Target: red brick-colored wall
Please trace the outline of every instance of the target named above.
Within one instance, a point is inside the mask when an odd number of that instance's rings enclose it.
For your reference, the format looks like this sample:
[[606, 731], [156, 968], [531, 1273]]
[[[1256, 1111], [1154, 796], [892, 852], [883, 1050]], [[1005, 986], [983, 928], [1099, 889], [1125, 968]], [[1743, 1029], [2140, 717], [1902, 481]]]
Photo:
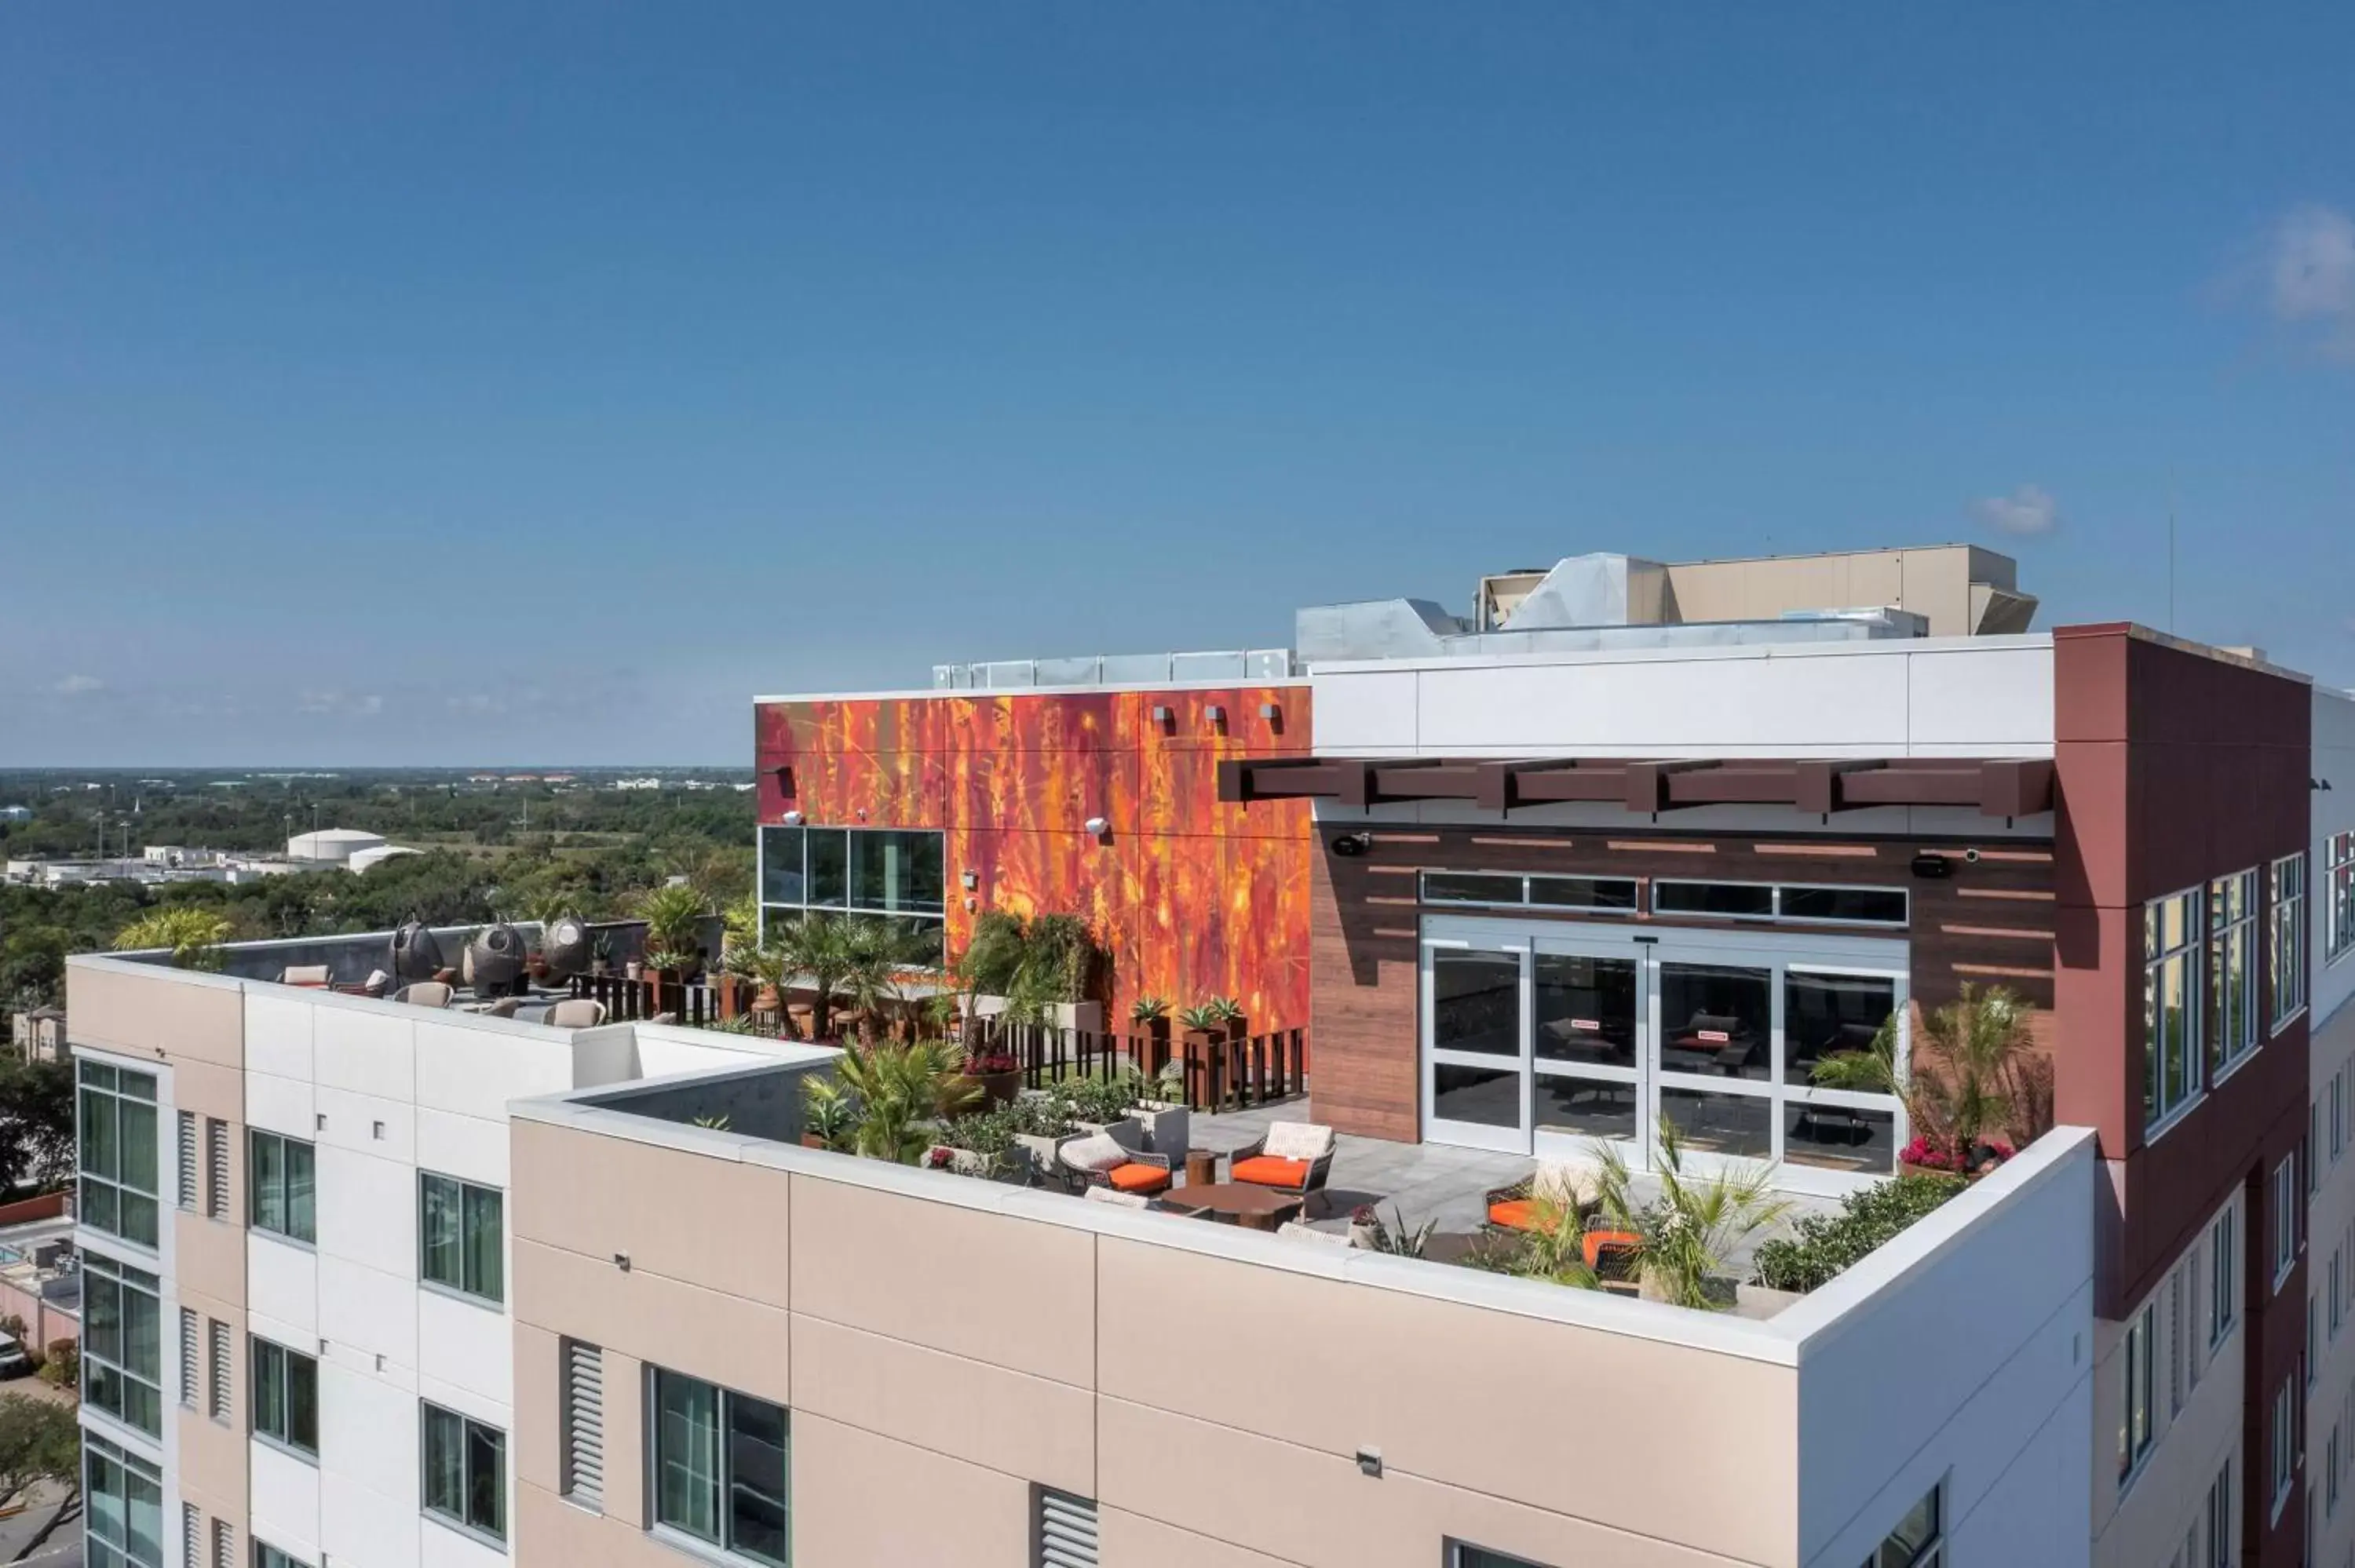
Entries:
[[[1074, 912], [1085, 916], [1112, 960], [1107, 1020], [1124, 1028], [1131, 1001], [1149, 991], [1167, 998], [1173, 1011], [1216, 994], [1240, 998], [1253, 1033], [1307, 1024], [1310, 815], [1305, 801], [1244, 807], [1217, 800], [1216, 764], [1227, 757], [1309, 750], [1311, 694], [1305, 683], [1211, 690], [968, 693], [762, 704], [755, 710], [761, 821], [771, 824], [797, 809], [810, 825], [936, 829], [944, 832], [948, 949], [961, 951], [980, 909]], [[1100, 838], [1082, 826], [1096, 816], [1110, 823]]]

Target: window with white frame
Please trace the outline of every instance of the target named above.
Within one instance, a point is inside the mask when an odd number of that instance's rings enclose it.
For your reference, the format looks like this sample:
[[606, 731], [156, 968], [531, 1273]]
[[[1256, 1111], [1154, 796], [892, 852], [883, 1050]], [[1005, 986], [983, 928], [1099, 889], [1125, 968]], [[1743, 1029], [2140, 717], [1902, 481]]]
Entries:
[[2209, 926], [2206, 1015], [2207, 1057], [2211, 1083], [2254, 1051], [2259, 1039], [2258, 874], [2254, 868], [2211, 881], [2206, 895]]
[[90, 1568], [162, 1568], [164, 1555], [162, 1544], [163, 1492], [160, 1471], [144, 1458], [86, 1430], [82, 1435], [86, 1561]]
[[503, 1266], [503, 1192], [432, 1172], [419, 1172], [421, 1276], [425, 1282], [497, 1304], [504, 1299]]
[[2269, 1445], [2269, 1473], [2271, 1483], [2271, 1512], [2276, 1520], [2290, 1494], [2294, 1477], [2296, 1437], [2295, 1423], [2296, 1381], [2294, 1377], [2278, 1391], [2274, 1405]]
[[2209, 1337], [2211, 1349], [2232, 1330], [2238, 1297], [2236, 1262], [2237, 1256], [2236, 1210], [2229, 1203], [2213, 1223], [2211, 1233]]
[[2307, 1000], [2307, 937], [2305, 917], [2307, 860], [2301, 853], [2274, 861], [2269, 869], [2270, 917], [2268, 959], [2272, 994], [2270, 1012], [2271, 1027], [2277, 1031], [2306, 1008]]
[[2344, 1255], [2342, 1248], [2334, 1247], [2328, 1265], [2328, 1332], [2330, 1340], [2335, 1342], [2343, 1328], [2343, 1274]]
[[2327, 1438], [2326, 1450], [2325, 1507], [2326, 1516], [2335, 1516], [2339, 1504], [2340, 1489], [2340, 1460], [2341, 1427], [2335, 1422]]
[[422, 1510], [428, 1515], [503, 1545], [506, 1538], [506, 1434], [501, 1430], [421, 1400]]
[[654, 1524], [662, 1529], [679, 1531], [718, 1551], [775, 1568], [790, 1563], [790, 1442], [787, 1413], [781, 1405], [662, 1369], [650, 1369], [654, 1441], [650, 1465]]
[[2334, 962], [2355, 947], [2355, 830], [2330, 834], [2324, 844], [2325, 962]]
[[252, 1128], [249, 1133], [249, 1224], [253, 1229], [273, 1233], [305, 1244], [315, 1242], [315, 1151], [312, 1143]]
[[2118, 1446], [2118, 1471], [2122, 1484], [2131, 1479], [2152, 1447], [2155, 1433], [2154, 1411], [2155, 1378], [2154, 1354], [2157, 1333], [2156, 1302], [2145, 1305], [2131, 1320], [2118, 1356], [2124, 1380]]
[[2229, 1457], [2220, 1467], [2210, 1487], [2202, 1514], [2206, 1549], [2203, 1568], [2232, 1568], [2237, 1533], [2234, 1529], [2232, 1478], [2238, 1456]]
[[301, 1560], [266, 1542], [257, 1540], [253, 1542], [254, 1552], [254, 1568], [307, 1568]]
[[2296, 1180], [2296, 1160], [2295, 1154], [2284, 1159], [2275, 1169], [2271, 1187], [2274, 1284], [2277, 1291], [2295, 1266], [2298, 1214], [2301, 1205]]
[[2329, 1141], [2329, 1158], [2334, 1166], [2344, 1154], [2347, 1128], [2346, 1106], [2346, 1068], [2344, 1065], [2332, 1077], [2328, 1086]]
[[2190, 889], [2146, 904], [2144, 921], [2146, 1056], [2144, 1099], [2146, 1136], [2168, 1122], [2198, 1097], [2203, 1078], [2200, 1042], [2202, 934], [2200, 889]]
[[79, 1352], [84, 1404], [155, 1437], [162, 1436], [162, 1353], [160, 1282], [155, 1275], [91, 1251], [82, 1257], [84, 1333]]
[[251, 1379], [250, 1424], [254, 1435], [314, 1459], [318, 1452], [318, 1376], [315, 1358], [256, 1336], [250, 1336], [249, 1347]]
[[1544, 1568], [1530, 1560], [1510, 1556], [1460, 1542], [1448, 1542], [1446, 1545], [1443, 1562], [1445, 1568]]
[[1915, 1503], [1859, 1568], [1939, 1568], [1945, 1562], [1943, 1552], [1944, 1534], [1943, 1480]]
[[79, 1223], [152, 1250], [158, 1246], [160, 1151], [156, 1076], [83, 1058], [77, 1060], [78, 1118]]

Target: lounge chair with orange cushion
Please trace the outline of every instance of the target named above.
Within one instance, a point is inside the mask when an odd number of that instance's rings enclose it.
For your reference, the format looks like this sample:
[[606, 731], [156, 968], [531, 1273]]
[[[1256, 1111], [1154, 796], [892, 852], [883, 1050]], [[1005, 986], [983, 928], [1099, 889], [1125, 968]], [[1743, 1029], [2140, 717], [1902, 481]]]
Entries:
[[1262, 1138], [1232, 1151], [1229, 1179], [1257, 1185], [1300, 1197], [1305, 1208], [1309, 1195], [1325, 1189], [1337, 1143], [1332, 1128], [1300, 1122], [1273, 1121]]
[[1497, 1229], [1528, 1232], [1541, 1230], [1547, 1223], [1550, 1211], [1570, 1213], [1582, 1225], [1596, 1208], [1590, 1172], [1550, 1165], [1505, 1187], [1488, 1191], [1484, 1197], [1487, 1224]]
[[1099, 1132], [1067, 1140], [1057, 1150], [1058, 1162], [1079, 1191], [1100, 1186], [1117, 1192], [1148, 1196], [1167, 1191], [1173, 1182], [1169, 1156], [1129, 1149], [1108, 1134]]

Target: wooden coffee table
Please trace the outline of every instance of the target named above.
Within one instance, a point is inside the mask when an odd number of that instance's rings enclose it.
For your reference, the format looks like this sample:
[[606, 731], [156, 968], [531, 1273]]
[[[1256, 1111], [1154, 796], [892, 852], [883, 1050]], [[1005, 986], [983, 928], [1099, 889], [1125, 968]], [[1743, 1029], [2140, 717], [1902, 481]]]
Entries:
[[1160, 1195], [1158, 1201], [1164, 1210], [1207, 1217], [1256, 1230], [1272, 1232], [1299, 1213], [1303, 1199], [1249, 1183], [1226, 1182], [1176, 1187]]

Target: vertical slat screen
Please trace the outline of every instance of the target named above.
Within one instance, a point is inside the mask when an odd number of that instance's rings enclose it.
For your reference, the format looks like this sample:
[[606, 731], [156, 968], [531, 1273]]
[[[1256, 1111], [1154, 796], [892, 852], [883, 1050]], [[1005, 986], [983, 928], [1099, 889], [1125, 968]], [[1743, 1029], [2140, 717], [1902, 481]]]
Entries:
[[197, 1405], [201, 1372], [201, 1356], [198, 1330], [198, 1316], [194, 1310], [184, 1308], [179, 1309], [179, 1399], [183, 1405], [193, 1408]]
[[238, 1568], [233, 1527], [226, 1520], [215, 1520], [213, 1523], [213, 1548], [214, 1568]]
[[217, 1118], [207, 1118], [208, 1214], [216, 1219], [230, 1218], [229, 1138], [228, 1124]]
[[216, 1420], [229, 1421], [232, 1414], [233, 1368], [230, 1332], [228, 1324], [217, 1319], [208, 1319], [210, 1377], [208, 1413]]
[[602, 1355], [598, 1346], [565, 1338], [559, 1344], [562, 1445], [560, 1487], [564, 1496], [588, 1506], [602, 1509], [603, 1472]]
[[182, 1568], [199, 1568], [200, 1535], [200, 1513], [194, 1504], [183, 1503]]
[[197, 1119], [193, 1112], [180, 1111], [176, 1116], [178, 1186], [176, 1195], [178, 1208], [192, 1212], [197, 1207], [199, 1158], [197, 1145]]

